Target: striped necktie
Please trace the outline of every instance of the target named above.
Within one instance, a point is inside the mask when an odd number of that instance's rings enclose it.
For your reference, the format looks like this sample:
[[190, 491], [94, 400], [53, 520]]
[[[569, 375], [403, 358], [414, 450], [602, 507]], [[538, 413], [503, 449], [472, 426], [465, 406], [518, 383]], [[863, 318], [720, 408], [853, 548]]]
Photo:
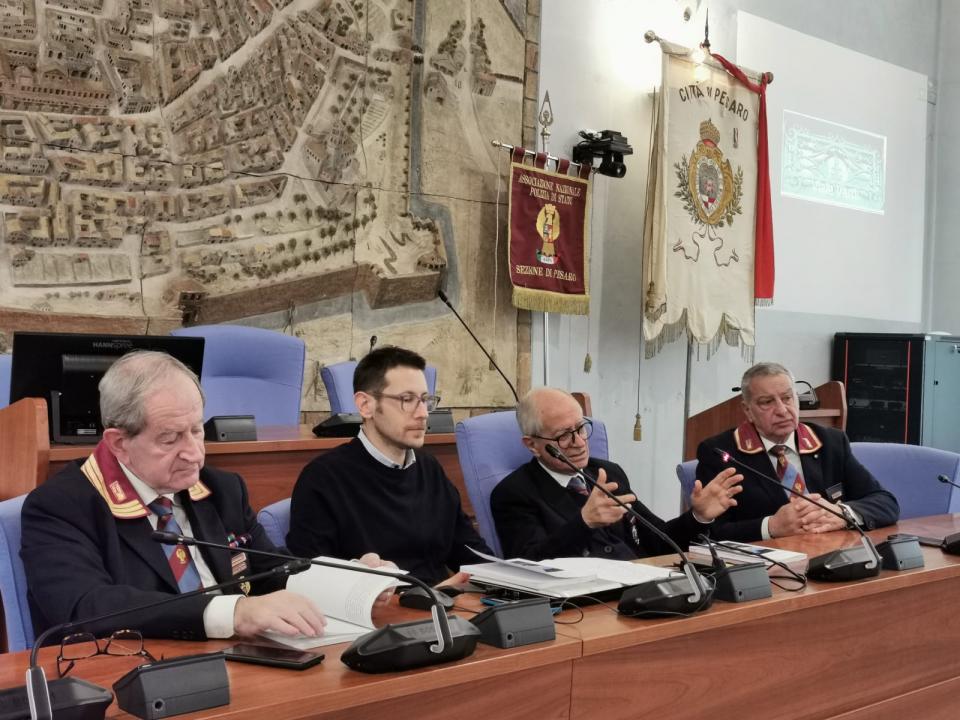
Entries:
[[571, 476], [571, 477], [567, 487], [568, 489], [577, 493], [583, 496], [589, 496], [590, 492], [582, 478], [578, 475]]
[[[176, 581], [181, 592], [184, 593], [199, 589], [201, 585], [200, 577], [197, 569], [186, 546], [182, 544], [172, 545], [164, 544], [163, 548]], [[157, 530], [174, 533], [180, 535], [182, 531], [172, 512], [172, 501], [168, 498], [162, 496], [150, 503], [149, 507], [158, 517]]]
[[783, 445], [776, 445], [771, 448], [770, 452], [776, 457], [777, 474], [778, 478], [783, 486], [790, 488], [799, 493], [806, 494], [806, 486], [802, 476], [799, 472], [788, 460], [786, 456], [787, 446]]

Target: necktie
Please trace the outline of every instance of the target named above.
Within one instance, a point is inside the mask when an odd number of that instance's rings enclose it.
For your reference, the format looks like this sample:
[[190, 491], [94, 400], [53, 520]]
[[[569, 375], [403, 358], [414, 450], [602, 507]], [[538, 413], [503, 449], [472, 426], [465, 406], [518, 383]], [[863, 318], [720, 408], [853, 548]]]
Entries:
[[770, 452], [776, 457], [777, 463], [777, 476], [783, 486], [791, 488], [797, 492], [806, 494], [806, 487], [802, 476], [798, 471], [788, 460], [786, 456], [787, 447], [784, 445], [776, 445], [771, 448]]
[[570, 490], [576, 492], [576, 493], [585, 497], [589, 496], [590, 492], [581, 476], [575, 475], [571, 477], [567, 487]]
[[[164, 545], [163, 548], [176, 581], [181, 592], [187, 592], [201, 588], [201, 583], [199, 574], [187, 548], [182, 544], [175, 545]], [[158, 517], [157, 530], [181, 534], [182, 531], [172, 512], [172, 501], [168, 498], [160, 496], [148, 506]]]

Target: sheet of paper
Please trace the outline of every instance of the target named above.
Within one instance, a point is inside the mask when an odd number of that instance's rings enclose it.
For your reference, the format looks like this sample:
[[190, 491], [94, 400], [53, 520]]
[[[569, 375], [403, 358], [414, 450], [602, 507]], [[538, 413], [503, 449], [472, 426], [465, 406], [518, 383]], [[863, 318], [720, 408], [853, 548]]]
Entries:
[[619, 583], [626, 586], [639, 584], [651, 580], [664, 578], [674, 575], [680, 575], [676, 569], [656, 566], [642, 563], [589, 557], [571, 557], [545, 560], [547, 564], [562, 568], [571, 572], [586, 575], [594, 575], [600, 579]]
[[[330, 618], [335, 618], [369, 629], [373, 628], [371, 613], [375, 600], [381, 592], [398, 584], [398, 579], [368, 574], [363, 574], [349, 568], [358, 566], [348, 561], [325, 557], [319, 557], [315, 559], [342, 565], [344, 569], [321, 566], [312, 566], [305, 571], [292, 576], [287, 583], [286, 589], [309, 598]], [[402, 576], [405, 572], [388, 568], [377, 568]]]

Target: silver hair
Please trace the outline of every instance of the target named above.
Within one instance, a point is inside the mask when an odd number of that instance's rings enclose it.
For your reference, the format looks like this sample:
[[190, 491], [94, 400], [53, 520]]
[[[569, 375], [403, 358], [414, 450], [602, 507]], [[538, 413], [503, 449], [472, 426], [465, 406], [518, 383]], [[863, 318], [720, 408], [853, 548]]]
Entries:
[[743, 375], [741, 381], [741, 393], [744, 401], [749, 402], [751, 398], [751, 384], [754, 379], [760, 377], [767, 377], [781, 375], [786, 375], [790, 380], [792, 385], [795, 382], [794, 377], [790, 371], [784, 366], [778, 363], [770, 362], [762, 362], [754, 365], [747, 370]]
[[523, 435], [534, 436], [542, 434], [543, 430], [540, 407], [538, 403], [538, 396], [547, 392], [555, 392], [565, 395], [576, 403], [576, 399], [565, 391], [548, 387], [537, 387], [528, 391], [521, 399], [517, 407], [517, 421]]
[[199, 380], [194, 372], [180, 361], [166, 353], [155, 351], [134, 351], [123, 356], [108, 369], [99, 383], [101, 421], [104, 428], [119, 428], [134, 436], [143, 430], [147, 422], [145, 406], [147, 396], [165, 384], [173, 374], [181, 373], [192, 381], [200, 394], [201, 401], [205, 403], [205, 397]]

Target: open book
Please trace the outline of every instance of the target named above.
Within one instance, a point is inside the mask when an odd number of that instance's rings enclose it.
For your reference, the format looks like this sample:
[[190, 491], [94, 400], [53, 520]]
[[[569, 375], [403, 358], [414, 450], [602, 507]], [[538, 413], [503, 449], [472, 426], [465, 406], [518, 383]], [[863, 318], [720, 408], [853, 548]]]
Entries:
[[[384, 591], [399, 584], [406, 571], [383, 567], [376, 569], [396, 574], [395, 578], [360, 573], [353, 570], [319, 566], [313, 565], [305, 571], [289, 577], [286, 588], [310, 599], [322, 610], [327, 620], [324, 635], [320, 637], [290, 637], [271, 631], [264, 633], [264, 637], [287, 646], [303, 649], [350, 641], [374, 629], [372, 618], [372, 610], [377, 597]], [[348, 567], [357, 566], [355, 562], [321, 556], [315, 559]]]

